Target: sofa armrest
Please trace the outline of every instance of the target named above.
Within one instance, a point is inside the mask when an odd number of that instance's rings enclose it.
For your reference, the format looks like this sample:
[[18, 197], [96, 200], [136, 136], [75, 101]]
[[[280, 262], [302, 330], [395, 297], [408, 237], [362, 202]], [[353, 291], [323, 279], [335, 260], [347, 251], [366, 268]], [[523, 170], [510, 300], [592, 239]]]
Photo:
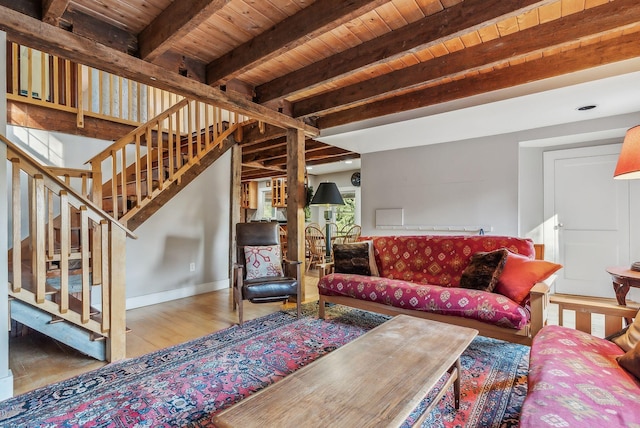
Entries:
[[321, 278], [324, 276], [334, 272], [334, 263], [332, 262], [326, 262], [317, 265], [319, 274], [319, 278]]
[[556, 275], [552, 275], [543, 282], [540, 282], [534, 285], [530, 292], [530, 308], [531, 312], [530, 327], [530, 337], [533, 338], [547, 324], [550, 293], [550, 288], [554, 281], [555, 281]]

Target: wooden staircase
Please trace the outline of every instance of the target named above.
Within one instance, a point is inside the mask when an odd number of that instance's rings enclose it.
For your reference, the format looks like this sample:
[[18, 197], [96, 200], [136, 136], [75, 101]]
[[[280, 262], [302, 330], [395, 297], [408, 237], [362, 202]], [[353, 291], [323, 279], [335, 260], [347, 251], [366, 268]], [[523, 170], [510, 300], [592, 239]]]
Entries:
[[[130, 231], [9, 141], [0, 134], [0, 138], [7, 146], [7, 158], [10, 164], [11, 203], [10, 208], [9, 294], [11, 301], [12, 318], [27, 326], [43, 331], [94, 357], [113, 361], [125, 358], [126, 343], [125, 308], [125, 273], [124, 258], [126, 237], [136, 237]], [[79, 346], [78, 333], [86, 337]], [[96, 338], [105, 339], [101, 344], [93, 344]]]
[[[239, 116], [200, 102], [183, 99], [173, 106], [118, 140], [111, 146], [89, 160], [93, 182], [91, 200], [133, 231], [169, 199], [233, 145], [235, 135], [239, 140], [243, 122], [238, 121]], [[99, 178], [110, 174], [110, 179], [103, 182]]]
[[48, 335], [97, 359], [114, 361], [125, 357], [125, 236], [134, 237], [129, 226], [137, 227], [234, 144], [233, 134], [242, 128], [237, 116], [198, 102], [182, 99], [176, 104], [115, 142], [111, 146], [89, 160], [91, 169], [50, 168], [39, 164], [1, 135], [8, 148], [7, 157], [11, 164], [12, 212], [9, 287], [11, 318], [19, 323]]

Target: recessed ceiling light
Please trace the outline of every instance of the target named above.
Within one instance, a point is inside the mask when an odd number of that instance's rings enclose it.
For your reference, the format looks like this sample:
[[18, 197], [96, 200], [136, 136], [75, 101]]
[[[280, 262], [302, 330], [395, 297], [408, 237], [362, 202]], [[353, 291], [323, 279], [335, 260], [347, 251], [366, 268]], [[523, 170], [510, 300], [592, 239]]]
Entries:
[[585, 111], [594, 109], [598, 106], [596, 105], [587, 105], [576, 108], [579, 111]]
[[354, 162], [351, 160], [345, 160], [345, 164], [351, 164]]
[[312, 170], [314, 168], [311, 166], [306, 166], [307, 171], [308, 170]]

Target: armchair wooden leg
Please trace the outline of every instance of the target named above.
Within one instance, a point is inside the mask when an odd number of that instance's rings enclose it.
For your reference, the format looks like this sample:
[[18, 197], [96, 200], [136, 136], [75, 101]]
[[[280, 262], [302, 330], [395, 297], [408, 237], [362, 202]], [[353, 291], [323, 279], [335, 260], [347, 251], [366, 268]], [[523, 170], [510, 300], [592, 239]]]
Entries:
[[239, 325], [242, 326], [243, 324], [243, 302], [240, 298], [240, 300], [238, 303], [238, 307]]

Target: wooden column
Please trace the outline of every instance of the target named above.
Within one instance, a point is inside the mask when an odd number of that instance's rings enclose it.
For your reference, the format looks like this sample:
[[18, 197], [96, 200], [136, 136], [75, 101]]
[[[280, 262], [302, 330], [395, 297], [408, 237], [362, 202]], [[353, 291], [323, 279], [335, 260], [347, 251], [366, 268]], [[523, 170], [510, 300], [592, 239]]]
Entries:
[[235, 225], [240, 222], [241, 214], [241, 183], [242, 161], [242, 149], [240, 145], [236, 143], [231, 149], [231, 168], [230, 191], [231, 198], [230, 209], [230, 226], [229, 237], [230, 241], [229, 246], [229, 280], [230, 278], [229, 288], [233, 287], [233, 266], [236, 261], [236, 249], [235, 245], [236, 237], [236, 232]]
[[110, 290], [111, 320], [109, 336], [107, 341], [106, 354], [107, 360], [110, 362], [118, 361], [126, 358], [126, 232], [112, 222], [110, 226], [111, 230], [110, 262], [111, 262], [110, 270], [111, 276]]
[[[306, 196], [304, 186], [305, 160], [305, 137], [303, 131], [294, 129], [287, 129], [287, 185], [288, 189], [287, 202], [287, 250], [289, 259], [302, 261], [301, 271], [305, 272], [304, 218], [304, 206]], [[305, 293], [304, 274], [302, 277], [302, 301], [305, 301]]]

